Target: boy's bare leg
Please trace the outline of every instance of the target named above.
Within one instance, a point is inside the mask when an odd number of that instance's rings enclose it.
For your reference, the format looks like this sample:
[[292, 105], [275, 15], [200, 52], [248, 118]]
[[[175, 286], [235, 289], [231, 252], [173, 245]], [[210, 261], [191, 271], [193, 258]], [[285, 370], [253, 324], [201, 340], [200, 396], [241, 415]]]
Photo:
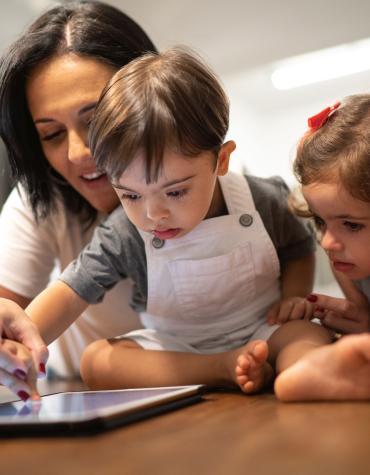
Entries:
[[284, 401], [310, 400], [370, 399], [370, 334], [356, 335], [344, 337], [335, 344], [331, 344], [331, 334], [324, 328], [306, 321], [294, 321], [283, 325], [272, 335], [267, 344], [263, 341], [253, 341], [238, 349], [223, 353], [208, 355], [174, 352], [144, 350], [134, 342], [129, 340], [101, 340], [90, 345], [83, 355], [81, 366], [81, 373], [85, 382], [93, 389], [98, 389], [203, 384], [211, 386], [240, 387], [245, 393], [255, 393], [270, 381], [273, 375], [272, 367], [276, 366], [278, 376], [275, 385], [275, 391], [278, 398]]
[[100, 340], [91, 344], [84, 352], [81, 362], [81, 375], [86, 384], [92, 389], [106, 389], [201, 384], [212, 386], [235, 387], [240, 386], [243, 391], [249, 393], [256, 392], [271, 381], [273, 373], [271, 366], [266, 362], [268, 351], [266, 342], [260, 340], [247, 343], [241, 348], [226, 352], [208, 355], [203, 354], [176, 352], [145, 350], [132, 340]]
[[250, 394], [259, 391], [273, 380], [275, 362], [279, 372], [297, 361], [308, 350], [331, 341], [327, 331], [323, 328], [306, 321], [293, 321], [281, 326], [269, 340], [268, 344], [261, 340], [252, 341], [240, 348], [226, 352], [208, 355], [191, 353], [145, 350], [132, 340], [102, 340], [92, 343], [84, 352], [81, 363], [81, 375], [88, 386], [93, 389], [146, 387], [196, 384], [205, 384], [210, 386], [239, 387], [244, 392]]
[[316, 400], [370, 400], [370, 334], [357, 334], [343, 337], [334, 344], [321, 347], [309, 352], [296, 363], [279, 375], [275, 383], [275, 391], [278, 398], [283, 401]]
[[324, 328], [320, 326], [304, 320], [297, 321], [291, 321], [281, 326], [272, 334], [267, 343], [263, 341], [250, 342], [254, 347], [253, 353], [250, 351], [242, 351], [238, 357], [236, 369], [237, 378], [236, 380], [243, 392], [250, 393], [256, 392], [265, 386], [268, 382], [272, 380], [274, 374], [273, 367], [277, 375], [294, 364], [307, 353], [320, 346], [331, 343], [332, 339], [330, 332]]
[[280, 326], [270, 337], [268, 341], [269, 353], [269, 360], [275, 369], [277, 375], [284, 371], [295, 363], [301, 358], [309, 352], [324, 345], [332, 343], [333, 339], [333, 333], [320, 325], [311, 322], [306, 320], [290, 321]]

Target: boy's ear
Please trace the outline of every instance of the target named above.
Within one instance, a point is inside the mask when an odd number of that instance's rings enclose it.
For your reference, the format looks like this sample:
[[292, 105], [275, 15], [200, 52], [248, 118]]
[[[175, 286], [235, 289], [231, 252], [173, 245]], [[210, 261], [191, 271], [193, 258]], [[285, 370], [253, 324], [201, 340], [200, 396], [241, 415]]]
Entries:
[[234, 141], [231, 140], [226, 142], [222, 145], [218, 154], [217, 173], [218, 176], [222, 176], [226, 174], [228, 170], [229, 166], [229, 162], [231, 154], [235, 149], [236, 145]]

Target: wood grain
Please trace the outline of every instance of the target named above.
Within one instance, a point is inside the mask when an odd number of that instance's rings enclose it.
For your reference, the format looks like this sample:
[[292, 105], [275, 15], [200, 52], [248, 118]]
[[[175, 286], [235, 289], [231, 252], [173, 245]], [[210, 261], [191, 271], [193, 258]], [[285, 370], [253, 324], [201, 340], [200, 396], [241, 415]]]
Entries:
[[[183, 475], [196, 474], [273, 475], [368, 475], [370, 471], [369, 445], [370, 441], [370, 404], [365, 402], [327, 403], [278, 403], [271, 393], [250, 397], [234, 392], [216, 392], [205, 396], [204, 402], [111, 431], [90, 437], [2, 439], [0, 445], [1, 473], [37, 475], [49, 473], [55, 475], [111, 474], [138, 475], [144, 474]], [[59, 383], [58, 391], [62, 390]]]

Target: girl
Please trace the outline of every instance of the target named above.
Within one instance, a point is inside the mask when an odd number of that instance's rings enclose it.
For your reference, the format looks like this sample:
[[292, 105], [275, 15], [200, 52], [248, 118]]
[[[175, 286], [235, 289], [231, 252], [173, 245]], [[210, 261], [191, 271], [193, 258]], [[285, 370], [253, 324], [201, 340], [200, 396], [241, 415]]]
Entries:
[[316, 305], [315, 316], [319, 317], [323, 325], [342, 333], [353, 333], [368, 332], [370, 328], [370, 255], [369, 251], [370, 233], [370, 94], [351, 96], [309, 119], [310, 128], [301, 141], [294, 164], [295, 174], [302, 186], [302, 191], [307, 204], [307, 209], [298, 208], [297, 212], [302, 216], [312, 216], [318, 231], [320, 243], [327, 254], [334, 274], [346, 298], [339, 299], [321, 295], [309, 295], [308, 300]]
[[370, 94], [350, 96], [341, 103], [328, 107], [308, 121], [309, 129], [300, 142], [294, 164], [295, 175], [302, 186], [302, 190], [306, 203], [302, 206], [294, 205], [297, 215], [313, 218], [318, 231], [320, 244], [328, 255], [335, 276], [347, 299], [338, 299], [323, 295], [311, 294], [306, 299], [314, 305], [313, 315], [320, 318], [323, 326], [341, 333], [358, 333], [358, 335], [344, 336], [332, 345], [327, 345], [308, 353], [278, 377], [275, 386], [276, 391], [283, 400], [330, 399], [370, 399], [370, 305], [370, 255], [369, 251], [370, 235]]

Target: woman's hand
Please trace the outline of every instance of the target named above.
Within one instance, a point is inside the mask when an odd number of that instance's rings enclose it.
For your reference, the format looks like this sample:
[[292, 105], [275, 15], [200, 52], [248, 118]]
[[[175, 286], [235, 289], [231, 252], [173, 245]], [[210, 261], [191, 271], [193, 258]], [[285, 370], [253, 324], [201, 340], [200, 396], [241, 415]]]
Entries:
[[269, 325], [278, 324], [282, 324], [290, 320], [304, 319], [308, 320], [312, 318], [314, 307], [306, 298], [300, 297], [287, 297], [275, 303], [270, 309], [267, 314], [267, 321]]
[[[14, 302], [6, 299], [0, 299], [0, 382], [13, 390], [13, 388], [27, 387], [29, 396], [37, 395], [36, 386], [36, 381], [37, 375], [41, 376], [45, 375], [45, 367], [48, 357], [48, 351], [46, 346], [40, 335], [36, 326], [30, 319], [20, 306]], [[18, 379], [18, 385], [15, 386], [14, 377]], [[19, 344], [10, 345], [14, 342], [18, 342]]]
[[[37, 375], [31, 354], [23, 344], [6, 339], [3, 339], [0, 343], [0, 383], [8, 388], [24, 401], [26, 401], [31, 398], [33, 400], [38, 400], [40, 397], [38, 393], [36, 385]], [[17, 369], [13, 370], [15, 366]]]
[[356, 303], [344, 298], [336, 298], [320, 294], [310, 294], [306, 299], [315, 306], [314, 317], [319, 318], [322, 324], [326, 327], [345, 334], [350, 333], [370, 332], [370, 308], [368, 300], [365, 296], [362, 299], [356, 298]]

